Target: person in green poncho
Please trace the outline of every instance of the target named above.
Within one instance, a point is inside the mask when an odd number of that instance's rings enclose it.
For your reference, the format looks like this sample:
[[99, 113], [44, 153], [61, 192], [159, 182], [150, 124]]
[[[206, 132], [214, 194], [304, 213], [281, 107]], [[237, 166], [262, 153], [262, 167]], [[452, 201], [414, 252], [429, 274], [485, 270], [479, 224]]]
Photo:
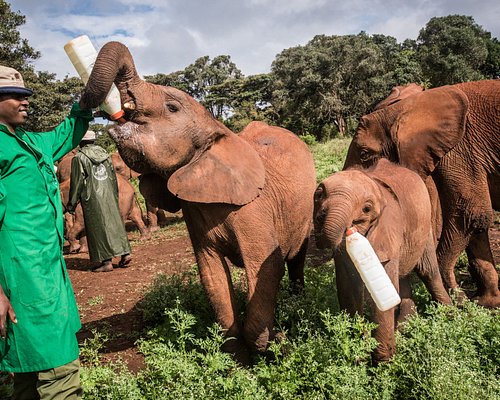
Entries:
[[127, 267], [131, 261], [129, 242], [119, 207], [117, 178], [109, 154], [101, 147], [93, 143], [95, 139], [94, 131], [88, 131], [83, 138], [78, 151], [72, 161], [71, 170], [69, 199], [66, 209], [73, 213], [79, 201], [82, 205], [89, 252], [91, 261], [102, 263], [91, 271], [98, 272], [108, 272], [113, 270], [112, 257], [121, 256], [118, 267]]
[[76, 333], [81, 327], [76, 301], [63, 258], [63, 214], [58, 182], [54, 170], [54, 162], [77, 146], [93, 118], [91, 110], [75, 103], [66, 119], [53, 130], [46, 132], [28, 132], [21, 128], [28, 116], [28, 98], [33, 92], [25, 87], [21, 74], [12, 68], [0, 66], [0, 370], [14, 372], [14, 387], [13, 400], [30, 399], [76, 399], [82, 396], [79, 371], [79, 351]]

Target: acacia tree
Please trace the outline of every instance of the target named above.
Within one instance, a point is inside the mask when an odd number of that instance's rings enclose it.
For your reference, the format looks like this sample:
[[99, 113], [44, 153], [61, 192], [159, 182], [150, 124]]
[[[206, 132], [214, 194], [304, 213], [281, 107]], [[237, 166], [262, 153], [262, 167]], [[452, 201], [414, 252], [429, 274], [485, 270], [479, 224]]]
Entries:
[[455, 15], [432, 18], [420, 32], [417, 41], [417, 53], [423, 70], [432, 86], [439, 86], [461, 82], [489, 78], [494, 78], [500, 75], [500, 45], [497, 39], [491, 39], [491, 34], [478, 25], [471, 16]]

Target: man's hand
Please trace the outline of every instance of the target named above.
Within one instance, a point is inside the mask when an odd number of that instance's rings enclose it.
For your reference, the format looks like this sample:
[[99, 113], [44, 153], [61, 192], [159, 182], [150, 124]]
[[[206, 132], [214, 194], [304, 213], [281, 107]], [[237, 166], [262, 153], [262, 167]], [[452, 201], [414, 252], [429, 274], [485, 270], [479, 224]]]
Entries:
[[6, 336], [7, 315], [13, 323], [17, 323], [17, 320], [15, 312], [9, 300], [5, 295], [2, 289], [0, 287], [0, 337], [5, 340]]

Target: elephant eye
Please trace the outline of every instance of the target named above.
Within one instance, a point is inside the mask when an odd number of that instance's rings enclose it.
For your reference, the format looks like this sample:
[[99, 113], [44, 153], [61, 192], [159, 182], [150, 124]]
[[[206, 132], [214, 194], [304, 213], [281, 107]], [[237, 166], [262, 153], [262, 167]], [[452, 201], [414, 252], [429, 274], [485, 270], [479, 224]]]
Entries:
[[368, 204], [364, 206], [362, 210], [364, 214], [371, 212], [372, 210], [372, 206]]
[[179, 112], [179, 108], [176, 105], [171, 103], [167, 103], [166, 106], [169, 111], [173, 113], [177, 112], [178, 110]]
[[365, 162], [369, 160], [371, 156], [369, 151], [365, 149], [362, 149], [360, 153], [360, 158], [362, 162]]

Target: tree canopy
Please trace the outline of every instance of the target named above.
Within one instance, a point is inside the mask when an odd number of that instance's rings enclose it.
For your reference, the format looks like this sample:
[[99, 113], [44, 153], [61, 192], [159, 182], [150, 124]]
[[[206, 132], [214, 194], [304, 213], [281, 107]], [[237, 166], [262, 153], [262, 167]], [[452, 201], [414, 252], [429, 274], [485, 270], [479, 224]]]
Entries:
[[[472, 16], [451, 15], [431, 18], [416, 39], [408, 39], [401, 43], [391, 36], [361, 32], [356, 35], [317, 35], [306, 44], [285, 49], [276, 56], [269, 73], [249, 76], [244, 76], [229, 55], [207, 56], [199, 58], [182, 70], [166, 74], [162, 73], [144, 77], [148, 82], [176, 87], [188, 93], [205, 106], [213, 115], [238, 133], [252, 120], [260, 120], [285, 127], [300, 135], [312, 135], [318, 140], [351, 134], [355, 128], [359, 117], [371, 111], [373, 106], [388, 95], [393, 86], [415, 83], [428, 87], [433, 87], [465, 81], [500, 78], [500, 42], [475, 22]], [[41, 56], [20, 34], [18, 28], [25, 23], [25, 16], [13, 11], [5, 0], [0, 0], [0, 63], [21, 70], [26, 83], [35, 93], [30, 99], [31, 114], [27, 129], [41, 131], [50, 129], [62, 120], [84, 87], [80, 79], [66, 77], [60, 81], [50, 71], [35, 71], [31, 63]]]

